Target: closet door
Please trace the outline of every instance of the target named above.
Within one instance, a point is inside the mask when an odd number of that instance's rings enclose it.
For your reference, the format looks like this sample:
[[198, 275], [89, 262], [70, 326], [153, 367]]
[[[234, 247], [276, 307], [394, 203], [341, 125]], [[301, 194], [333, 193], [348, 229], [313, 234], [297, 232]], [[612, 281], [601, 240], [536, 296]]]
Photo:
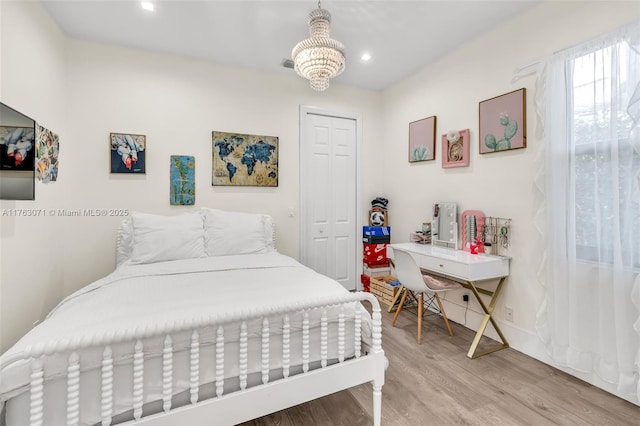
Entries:
[[356, 290], [356, 258], [357, 244], [362, 242], [357, 240], [357, 181], [358, 177], [357, 144], [357, 119], [324, 113], [308, 111], [300, 116], [304, 121], [301, 125], [301, 204], [301, 262], [318, 272], [336, 280], [349, 290]]

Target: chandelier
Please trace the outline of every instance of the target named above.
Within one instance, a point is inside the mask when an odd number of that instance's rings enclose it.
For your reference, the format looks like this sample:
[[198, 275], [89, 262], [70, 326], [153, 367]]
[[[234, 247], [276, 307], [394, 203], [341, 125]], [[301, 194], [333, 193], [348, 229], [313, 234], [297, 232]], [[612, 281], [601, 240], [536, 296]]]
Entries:
[[329, 80], [343, 72], [345, 65], [345, 49], [343, 43], [330, 38], [330, 31], [331, 15], [327, 10], [322, 9], [319, 0], [318, 8], [309, 13], [308, 21], [310, 37], [298, 43], [292, 50], [292, 59], [294, 63], [294, 68], [297, 74], [309, 80], [311, 88], [317, 91], [325, 91], [329, 86]]

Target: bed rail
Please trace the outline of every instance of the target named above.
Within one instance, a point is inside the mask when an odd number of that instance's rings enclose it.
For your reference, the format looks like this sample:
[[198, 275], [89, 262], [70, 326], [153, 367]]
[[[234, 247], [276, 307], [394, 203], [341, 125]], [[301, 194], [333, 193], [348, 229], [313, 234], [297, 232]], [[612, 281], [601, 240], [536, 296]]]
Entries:
[[[78, 425], [80, 417], [80, 350], [97, 347], [102, 350], [100, 397], [102, 425], [111, 425], [115, 414], [113, 410], [114, 384], [112, 345], [130, 342], [132, 347], [132, 410], [135, 424], [201, 424], [204, 419], [212, 419], [217, 424], [237, 423], [265, 415], [331, 393], [369, 381], [373, 382], [373, 413], [374, 425], [379, 425], [381, 420], [381, 391], [387, 362], [382, 347], [381, 311], [377, 299], [369, 293], [357, 292], [337, 297], [302, 301], [296, 303], [262, 307], [226, 315], [214, 315], [182, 321], [174, 321], [67, 340], [43, 342], [5, 360], [0, 367], [0, 372], [23, 359], [31, 363], [29, 423], [33, 426], [44, 425], [44, 358], [68, 353], [66, 409], [67, 425]], [[145, 339], [163, 337], [162, 360], [162, 413], [148, 414], [143, 412], [145, 363]], [[191, 406], [172, 408], [174, 364], [172, 334], [190, 332], [188, 376]], [[215, 393], [212, 398], [200, 401], [200, 351], [201, 346], [198, 330], [211, 327], [215, 330]], [[362, 354], [362, 327], [360, 314], [365, 309], [357, 303], [353, 324], [355, 356], [348, 360], [345, 355], [345, 306], [353, 303], [368, 301], [372, 308], [372, 344], [367, 354]], [[247, 322], [261, 320], [261, 385], [248, 388], [248, 343]], [[291, 316], [302, 313], [302, 374], [290, 375], [291, 331]], [[320, 330], [320, 369], [310, 370], [309, 348], [310, 344], [309, 313], [317, 309], [321, 311]], [[331, 308], [339, 308], [337, 345], [338, 361], [334, 364], [328, 365], [328, 333], [327, 310]], [[281, 352], [282, 378], [270, 382], [270, 336], [275, 328], [281, 333]], [[229, 328], [239, 326], [239, 359], [225, 360], [225, 333]], [[237, 363], [240, 390], [224, 394], [225, 363]], [[274, 317], [282, 318], [275, 324], [271, 323]], [[269, 404], [264, 405], [263, 400], [270, 400]]]

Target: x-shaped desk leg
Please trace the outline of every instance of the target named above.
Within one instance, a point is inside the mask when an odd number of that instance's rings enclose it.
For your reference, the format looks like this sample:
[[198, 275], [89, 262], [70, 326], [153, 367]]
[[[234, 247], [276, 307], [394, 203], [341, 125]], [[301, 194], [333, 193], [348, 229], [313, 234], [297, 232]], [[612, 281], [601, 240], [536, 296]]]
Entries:
[[[496, 288], [493, 292], [484, 289], [480, 289], [476, 287], [474, 282], [468, 281], [463, 285], [471, 290], [485, 313], [467, 355], [468, 357], [473, 359], [481, 356], [490, 353], [509, 347], [509, 344], [492, 316], [494, 309], [506, 278], [502, 276]], [[481, 351], [477, 351], [477, 348], [480, 341], [489, 322], [490, 321], [498, 334], [502, 342], [501, 345], [494, 346]], [[480, 293], [486, 294], [491, 296], [490, 304], [487, 306], [480, 297]]]

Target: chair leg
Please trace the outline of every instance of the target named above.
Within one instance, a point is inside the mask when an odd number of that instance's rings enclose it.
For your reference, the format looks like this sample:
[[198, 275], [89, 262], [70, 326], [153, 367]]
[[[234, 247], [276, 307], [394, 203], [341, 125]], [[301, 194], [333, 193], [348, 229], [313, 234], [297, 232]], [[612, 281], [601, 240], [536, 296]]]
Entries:
[[417, 340], [418, 344], [421, 344], [422, 327], [424, 307], [423, 302], [423, 293], [420, 293], [418, 300], [418, 329]]
[[392, 322], [392, 326], [395, 326], [396, 321], [403, 307], [409, 290], [406, 288], [405, 288], [401, 299], [400, 304], [395, 314]]
[[450, 335], [450, 336], [454, 336], [449, 322], [438, 294], [434, 294], [444, 321]]

